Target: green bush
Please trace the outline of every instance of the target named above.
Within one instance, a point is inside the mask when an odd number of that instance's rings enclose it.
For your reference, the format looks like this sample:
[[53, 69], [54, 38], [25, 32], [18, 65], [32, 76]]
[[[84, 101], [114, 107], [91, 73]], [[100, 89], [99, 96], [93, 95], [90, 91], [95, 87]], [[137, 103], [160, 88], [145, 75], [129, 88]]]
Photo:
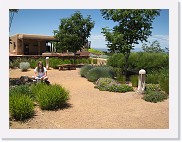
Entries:
[[71, 64], [71, 60], [65, 59], [67, 60], [63, 60], [62, 63], [63, 64]]
[[102, 77], [107, 78], [114, 78], [114, 72], [112, 67], [109, 67], [103, 66], [101, 67], [95, 67], [89, 70], [86, 76], [86, 77], [89, 81], [94, 82], [98, 80], [98, 79]]
[[50, 85], [40, 84], [42, 85], [37, 85], [33, 86], [33, 89], [32, 87], [34, 93], [36, 93], [35, 96], [37, 101], [40, 106], [41, 109], [46, 110], [54, 110], [60, 108], [61, 108], [61, 106], [65, 104], [68, 99], [69, 92], [64, 89], [64, 88], [59, 85], [55, 84], [54, 85]]
[[[142, 68], [146, 70], [147, 73], [151, 73], [153, 71], [158, 71], [159, 69], [168, 68], [169, 66], [169, 55], [165, 53], [155, 53], [137, 52], [132, 52], [130, 55], [128, 62], [128, 69], [138, 70], [142, 69]], [[108, 60], [107, 65], [114, 67], [118, 67], [123, 68], [125, 65], [125, 59], [123, 54], [120, 53], [116, 53], [111, 56], [110, 56]]]
[[44, 83], [35, 83], [37, 84], [32, 84], [30, 87], [30, 89], [33, 95], [36, 96], [39, 92], [40, 90], [45, 89], [48, 85]]
[[58, 65], [60, 65], [64, 64], [64, 61], [62, 59], [56, 58], [50, 58], [49, 61], [49, 66], [55, 69], [58, 69]]
[[124, 68], [125, 63], [124, 60], [125, 62], [124, 55], [121, 53], [116, 53], [111, 56], [109, 58], [107, 62], [107, 65], [110, 66], [115, 67]]
[[15, 119], [16, 120], [21, 120], [21, 121], [32, 117], [34, 113], [34, 106], [33, 102], [29, 96], [21, 94], [17, 94], [15, 95], [11, 95], [9, 101], [9, 108], [11, 117]]
[[126, 78], [122, 73], [122, 69], [120, 68], [115, 67], [114, 69], [114, 73], [116, 77], [117, 82], [122, 83], [120, 84], [125, 84], [126, 80]]
[[35, 59], [30, 59], [29, 64], [30, 62], [30, 67], [34, 69], [35, 68], [37, 67], [38, 63], [36, 62], [39, 62]]
[[138, 85], [138, 75], [133, 75], [130, 77], [131, 81], [133, 87], [137, 87]]
[[96, 81], [96, 85], [95, 88], [97, 88], [102, 91], [108, 91], [110, 86], [115, 85], [117, 85], [117, 83], [114, 79], [110, 78], [100, 78]]
[[31, 91], [29, 86], [27, 85], [18, 85], [20, 86], [16, 86], [10, 87], [9, 92], [9, 94], [10, 96], [18, 94], [23, 94], [30, 97], [33, 97], [33, 95], [32, 91]]
[[123, 93], [133, 91], [133, 88], [130, 86], [123, 84], [116, 84], [118, 85], [114, 85], [110, 86], [108, 91], [113, 92], [122, 92]]
[[149, 91], [144, 95], [143, 99], [146, 101], [155, 103], [160, 102], [168, 98], [168, 97], [164, 92], [160, 91]]
[[169, 76], [168, 71], [163, 72], [165, 71], [163, 71], [160, 75], [159, 83], [160, 87], [160, 88], [168, 94], [169, 94]]
[[96, 83], [95, 89], [96, 88], [97, 88], [101, 91], [105, 91], [116, 92], [122, 92], [122, 93], [126, 92], [133, 91], [133, 88], [130, 86], [124, 84], [120, 84], [115, 81], [114, 79], [108, 78], [99, 78]]
[[89, 64], [89, 62], [90, 64], [89, 59], [82, 58], [81, 61], [82, 64]]
[[96, 54], [103, 54], [103, 52], [102, 51], [91, 48], [90, 49], [89, 47], [88, 52]]
[[91, 65], [86, 65], [82, 67], [80, 71], [80, 75], [83, 77], [87, 77], [86, 76], [89, 70], [93, 68]]
[[153, 91], [161, 91], [159, 84], [146, 84], [145, 89], [146, 92]]
[[151, 84], [158, 84], [159, 82], [159, 76], [160, 76], [159, 72], [152, 72], [154, 73], [147, 74], [146, 77], [146, 83]]
[[21, 62], [19, 67], [22, 71], [26, 71], [30, 68], [30, 64], [27, 62]]
[[144, 97], [143, 98], [145, 101], [157, 103], [158, 102], [164, 101], [163, 100], [168, 98], [168, 95], [164, 92], [162, 91], [159, 85], [160, 84], [146, 84], [145, 93]]

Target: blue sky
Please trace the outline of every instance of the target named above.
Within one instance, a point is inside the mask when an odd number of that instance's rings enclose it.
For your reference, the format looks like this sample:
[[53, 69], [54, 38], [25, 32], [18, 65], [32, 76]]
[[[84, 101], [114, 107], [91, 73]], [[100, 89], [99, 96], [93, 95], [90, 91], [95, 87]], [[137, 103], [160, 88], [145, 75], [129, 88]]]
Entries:
[[[102, 28], [107, 26], [111, 28], [117, 24], [112, 21], [113, 20], [105, 20], [98, 9], [80, 9], [82, 10], [76, 9], [20, 9], [18, 13], [16, 14], [15, 14], [11, 28], [10, 35], [13, 35], [18, 33], [27, 34], [32, 34], [49, 35], [53, 35], [53, 30], [57, 30], [60, 23], [60, 19], [63, 18], [68, 18], [76, 11], [80, 11], [85, 18], [87, 15], [91, 15], [92, 20], [95, 21], [95, 25], [91, 32], [91, 36], [89, 39], [91, 42], [91, 47], [96, 49], [105, 48], [106, 50], [106, 42], [104, 37], [101, 31]], [[149, 37], [148, 41], [153, 42], [151, 41], [158, 40], [162, 48], [169, 47], [169, 10], [161, 10], [160, 15], [161, 16], [156, 17], [152, 25], [153, 27], [152, 32], [152, 36]], [[141, 43], [137, 45], [134, 47], [137, 49], [141, 48], [142, 43]]]

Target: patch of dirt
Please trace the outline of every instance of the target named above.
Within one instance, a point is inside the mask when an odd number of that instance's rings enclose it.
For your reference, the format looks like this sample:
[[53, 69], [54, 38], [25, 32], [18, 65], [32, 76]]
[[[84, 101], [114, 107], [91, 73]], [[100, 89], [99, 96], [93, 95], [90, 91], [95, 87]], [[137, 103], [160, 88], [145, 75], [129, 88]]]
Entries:
[[[135, 93], [137, 92], [117, 93], [104, 91], [100, 91], [94, 87], [93, 83], [88, 81], [84, 78], [80, 77], [79, 72], [80, 69], [63, 71], [51, 69], [47, 71], [48, 73], [49, 80], [51, 84], [55, 83], [60, 84], [66, 88], [70, 93], [69, 105], [63, 109], [55, 111], [45, 111], [41, 110], [38, 106], [35, 109], [35, 116], [31, 119], [25, 122], [10, 121], [11, 125], [10, 128], [13, 129], [66, 129], [72, 128], [75, 129], [138, 129], [169, 129], [169, 100], [165, 100], [164, 102], [153, 103], [147, 102], [142, 99], [142, 95]], [[31, 69], [26, 72], [22, 72], [18, 69], [11, 69], [9, 73], [10, 78], [18, 78], [21, 76], [27, 76], [31, 77], [33, 74], [33, 69]]]

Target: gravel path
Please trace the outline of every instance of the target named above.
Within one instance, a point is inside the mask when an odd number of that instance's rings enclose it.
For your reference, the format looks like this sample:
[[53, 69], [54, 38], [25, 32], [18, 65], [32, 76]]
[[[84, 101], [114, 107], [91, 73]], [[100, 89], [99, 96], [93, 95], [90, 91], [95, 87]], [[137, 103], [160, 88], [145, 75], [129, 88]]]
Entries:
[[[154, 103], [147, 102], [140, 98], [143, 97], [135, 92], [120, 93], [116, 93], [104, 91], [100, 91], [94, 88], [94, 84], [88, 81], [84, 78], [80, 77], [79, 73], [79, 69], [75, 70], [60, 71], [52, 69], [48, 70], [48, 71], [49, 80], [52, 84], [56, 83], [60, 84], [70, 91], [69, 106], [64, 109], [56, 111], [43, 111], [36, 107], [35, 110], [35, 116], [31, 119], [24, 123], [20, 122], [10, 121], [10, 128], [21, 129], [25, 129], [29, 128], [34, 129], [47, 129], [45, 128], [54, 129], [65, 129], [69, 128], [80, 129], [103, 129], [101, 128], [110, 129], [169, 129], [169, 100], [165, 100], [164, 102]], [[22, 72], [18, 69], [14, 69], [10, 71], [10, 78], [21, 77], [19, 76], [25, 75], [30, 77], [34, 74], [32, 69], [26, 72]]]

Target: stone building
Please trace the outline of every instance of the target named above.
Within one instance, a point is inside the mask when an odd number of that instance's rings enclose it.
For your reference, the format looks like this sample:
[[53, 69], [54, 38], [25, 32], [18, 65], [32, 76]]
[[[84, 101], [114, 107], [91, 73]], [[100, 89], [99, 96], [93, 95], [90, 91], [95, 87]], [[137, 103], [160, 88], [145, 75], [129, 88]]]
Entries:
[[52, 42], [58, 41], [52, 36], [39, 35], [27, 34], [15, 34], [17, 35], [10, 36], [10, 38], [9, 51], [10, 55], [42, 55], [42, 53], [49, 52], [54, 52], [55, 50], [55, 49]]

